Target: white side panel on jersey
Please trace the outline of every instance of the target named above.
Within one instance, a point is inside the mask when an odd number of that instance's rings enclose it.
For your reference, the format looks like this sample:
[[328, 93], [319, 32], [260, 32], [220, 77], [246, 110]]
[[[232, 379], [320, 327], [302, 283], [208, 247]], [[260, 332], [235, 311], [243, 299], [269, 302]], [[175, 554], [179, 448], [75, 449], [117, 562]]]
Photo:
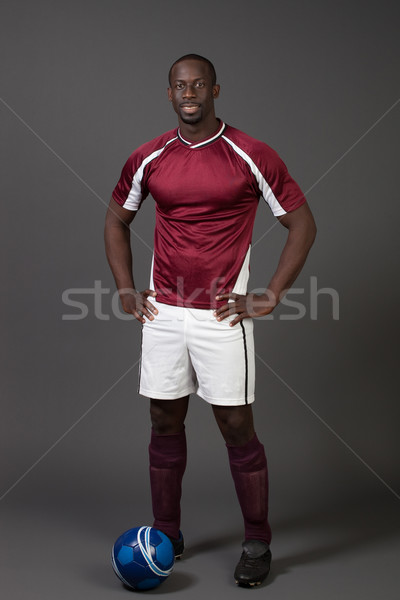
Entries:
[[125, 202], [123, 208], [136, 211], [139, 208], [142, 196], [141, 191], [141, 183], [143, 176], [144, 169], [150, 162], [156, 158], [163, 152], [167, 145], [177, 139], [176, 137], [170, 140], [161, 148], [153, 152], [152, 154], [145, 158], [135, 173], [133, 177], [131, 189]]
[[285, 215], [287, 213], [280, 204], [269, 185], [252, 159], [230, 139], [224, 135], [221, 136], [249, 166], [257, 181], [257, 183], [264, 199], [269, 205], [274, 215], [277, 216]]
[[250, 260], [251, 246], [249, 247], [244, 260], [240, 271], [238, 277], [232, 290], [232, 293], [243, 295], [247, 294], [247, 286], [249, 278], [249, 264]]
[[150, 277], [150, 285], [149, 289], [154, 290], [155, 290], [154, 283], [153, 275], [154, 263], [154, 251], [153, 253], [151, 266]]

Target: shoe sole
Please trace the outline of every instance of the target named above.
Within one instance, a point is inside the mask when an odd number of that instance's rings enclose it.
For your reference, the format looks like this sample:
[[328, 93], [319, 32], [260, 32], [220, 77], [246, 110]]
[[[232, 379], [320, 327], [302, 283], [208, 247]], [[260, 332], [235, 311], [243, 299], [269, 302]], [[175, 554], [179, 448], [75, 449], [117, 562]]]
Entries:
[[255, 586], [261, 585], [262, 581], [252, 582], [242, 582], [238, 580], [235, 580], [236, 584], [241, 587], [257, 587]]

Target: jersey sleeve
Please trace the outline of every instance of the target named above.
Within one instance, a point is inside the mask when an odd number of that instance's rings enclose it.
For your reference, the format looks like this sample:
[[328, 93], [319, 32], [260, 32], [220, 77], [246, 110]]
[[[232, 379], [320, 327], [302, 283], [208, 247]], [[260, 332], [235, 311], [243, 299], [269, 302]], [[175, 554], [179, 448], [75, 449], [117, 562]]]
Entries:
[[254, 159], [255, 163], [253, 173], [257, 181], [262, 196], [269, 206], [276, 217], [281, 216], [298, 208], [307, 201], [297, 182], [291, 177], [285, 164], [276, 151], [271, 148], [267, 145], [262, 143], [257, 149]]
[[127, 160], [123, 168], [118, 182], [112, 193], [113, 199], [122, 207], [129, 210], [136, 211], [139, 209], [142, 202], [148, 195], [148, 191], [145, 185], [143, 175], [143, 161], [139, 152], [135, 151]]

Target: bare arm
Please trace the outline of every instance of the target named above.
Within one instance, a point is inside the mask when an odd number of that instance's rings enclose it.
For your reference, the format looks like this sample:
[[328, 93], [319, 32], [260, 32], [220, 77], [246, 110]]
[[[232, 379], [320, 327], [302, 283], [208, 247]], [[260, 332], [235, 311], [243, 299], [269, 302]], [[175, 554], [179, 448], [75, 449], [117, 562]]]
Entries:
[[316, 227], [314, 219], [307, 203], [296, 210], [281, 217], [279, 217], [279, 221], [288, 229], [288, 238], [281, 254], [277, 269], [268, 286], [268, 289], [271, 295], [271, 299], [276, 298], [276, 305], [292, 285], [301, 271], [303, 267], [310, 249], [315, 239], [316, 233]]
[[265, 316], [272, 311], [291, 286], [299, 274], [306, 260], [309, 251], [314, 241], [316, 233], [316, 225], [308, 204], [306, 203], [297, 209], [279, 218], [280, 223], [288, 229], [288, 238], [281, 254], [278, 266], [264, 294], [248, 294], [244, 295], [232, 294], [225, 294], [217, 296], [217, 300], [232, 300], [215, 311], [216, 319], [221, 320], [232, 314], [238, 313], [237, 317], [229, 324], [233, 326], [244, 318]]
[[106, 254], [112, 272], [114, 277], [124, 311], [135, 316], [136, 319], [143, 323], [145, 322], [145, 317], [153, 321], [154, 317], [153, 314], [157, 314], [157, 309], [147, 300], [148, 296], [156, 297], [156, 292], [149, 289], [142, 292], [136, 290], [133, 277], [133, 266], [129, 226], [136, 214], [136, 211], [126, 210], [111, 198], [106, 216], [104, 233]]

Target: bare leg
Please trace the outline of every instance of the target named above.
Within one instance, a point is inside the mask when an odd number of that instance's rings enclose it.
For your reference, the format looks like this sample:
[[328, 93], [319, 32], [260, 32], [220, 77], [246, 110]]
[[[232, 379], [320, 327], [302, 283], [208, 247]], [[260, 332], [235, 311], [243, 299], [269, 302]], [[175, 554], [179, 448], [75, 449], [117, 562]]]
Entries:
[[171, 435], [181, 432], [184, 428], [184, 423], [188, 409], [189, 397], [188, 396], [172, 400], [164, 400], [150, 399], [150, 413], [153, 432], [154, 430], [157, 435]]
[[213, 412], [217, 423], [226, 443], [235, 446], [243, 446], [253, 438], [255, 434], [252, 409], [251, 405], [233, 406], [222, 406], [212, 405]]

